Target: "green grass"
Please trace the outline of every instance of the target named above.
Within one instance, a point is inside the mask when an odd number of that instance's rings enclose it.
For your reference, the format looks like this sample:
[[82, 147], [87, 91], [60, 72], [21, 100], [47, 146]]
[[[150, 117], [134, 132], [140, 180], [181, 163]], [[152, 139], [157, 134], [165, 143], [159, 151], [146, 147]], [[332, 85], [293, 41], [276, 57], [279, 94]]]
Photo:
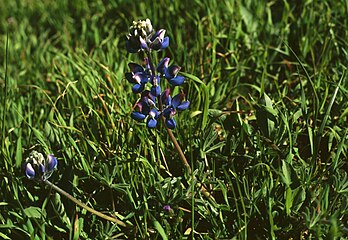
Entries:
[[[348, 1], [335, 1], [256, 1], [248, 0], [174, 1], [166, 0], [137, 3], [133, 1], [53, 1], [0, 1], [0, 170], [0, 238], [9, 239], [263, 239], [348, 239], [348, 177], [347, 173], [348, 135], [348, 83], [347, 79], [348, 53]], [[169, 56], [187, 78], [183, 88], [191, 102], [190, 108], [176, 116], [178, 127], [174, 133], [193, 170], [194, 178], [186, 175], [178, 154], [162, 125], [152, 131], [129, 117], [136, 98], [124, 76], [129, 62], [142, 60], [142, 56], [127, 53], [125, 49], [125, 37], [132, 20], [150, 18], [156, 29], [165, 28], [171, 42], [168, 50], [158, 53], [158, 57]], [[58, 160], [58, 168], [49, 180], [94, 209], [117, 217], [134, 226], [126, 229], [90, 214], [56, 192], [25, 177], [22, 164], [32, 149], [45, 153], [54, 153]], [[198, 184], [203, 184], [215, 198], [216, 203], [211, 202], [199, 191]], [[164, 204], [170, 204], [173, 210], [170, 214], [163, 211]]]

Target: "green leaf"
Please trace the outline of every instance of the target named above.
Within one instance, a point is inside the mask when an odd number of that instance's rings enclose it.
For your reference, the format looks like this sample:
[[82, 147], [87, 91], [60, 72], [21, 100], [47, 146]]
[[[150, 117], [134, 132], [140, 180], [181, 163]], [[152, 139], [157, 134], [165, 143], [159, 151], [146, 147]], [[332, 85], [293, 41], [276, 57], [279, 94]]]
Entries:
[[25, 208], [24, 211], [25, 215], [29, 217], [30, 218], [42, 218], [40, 217], [47, 215], [45, 214], [44, 214], [42, 210], [40, 208], [36, 207], [27, 207], [29, 208]]
[[204, 82], [202, 81], [197, 77], [191, 74], [182, 72], [180, 74], [188, 78], [201, 85], [202, 91], [203, 89], [203, 98], [204, 100], [203, 105], [202, 118], [201, 129], [204, 130], [207, 124], [209, 111], [209, 92], [208, 88]]
[[288, 187], [286, 188], [285, 197], [285, 203], [286, 213], [289, 217], [290, 214], [290, 211], [293, 204], [293, 196], [292, 191], [290, 187]]
[[10, 240], [12, 239], [8, 237], [4, 234], [0, 232], [0, 237], [5, 240], [8, 240], [6, 239]]
[[286, 186], [289, 187], [291, 183], [291, 171], [289, 167], [289, 164], [287, 162], [283, 161], [282, 164], [282, 174], [283, 172], [282, 177], [283, 181]]
[[19, 135], [16, 148], [16, 166], [17, 168], [21, 166], [22, 160], [22, 153], [23, 151], [22, 146], [22, 142], [21, 131], [19, 131], [20, 134]]
[[166, 234], [163, 228], [160, 223], [156, 220], [154, 222], [154, 226], [155, 228], [161, 236], [163, 240], [167, 240], [168, 239]]

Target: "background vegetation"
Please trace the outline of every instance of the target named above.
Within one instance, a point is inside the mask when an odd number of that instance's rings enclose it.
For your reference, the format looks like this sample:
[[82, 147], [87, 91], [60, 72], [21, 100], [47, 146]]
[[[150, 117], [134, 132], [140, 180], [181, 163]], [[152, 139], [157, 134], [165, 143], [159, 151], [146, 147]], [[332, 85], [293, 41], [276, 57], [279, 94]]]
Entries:
[[[36, 0], [14, 1], [0, 0], [0, 188], [0, 238], [9, 239], [193, 239], [342, 239], [347, 236], [348, 220], [347, 132], [348, 96], [346, 67], [348, 62], [348, 1], [235, 0], [151, 1], [128, 1]], [[183, 67], [181, 72], [194, 75], [187, 78], [184, 89], [191, 102], [190, 109], [177, 116], [178, 127], [174, 132], [192, 167], [195, 181], [185, 174], [178, 155], [163, 126], [154, 131], [130, 119], [130, 113], [137, 98], [131, 92], [131, 87], [124, 77], [129, 61], [139, 61], [141, 56], [128, 54], [125, 49], [125, 36], [132, 20], [150, 18], [156, 29], [165, 28], [171, 42], [169, 49], [157, 55], [171, 57], [172, 61]], [[59, 161], [58, 170], [54, 172], [51, 181], [95, 209], [116, 216], [134, 226], [124, 229], [90, 214], [48, 188], [27, 179], [23, 174], [22, 163], [32, 149], [48, 154], [53, 152]], [[197, 182], [203, 183], [216, 199], [216, 203], [209, 202], [199, 191]], [[173, 211], [167, 212], [162, 208], [168, 203]]]

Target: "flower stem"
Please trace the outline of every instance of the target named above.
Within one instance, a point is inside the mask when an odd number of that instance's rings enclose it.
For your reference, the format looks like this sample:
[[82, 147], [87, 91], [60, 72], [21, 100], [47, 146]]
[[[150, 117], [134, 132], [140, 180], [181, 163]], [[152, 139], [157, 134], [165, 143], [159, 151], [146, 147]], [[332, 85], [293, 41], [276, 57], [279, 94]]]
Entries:
[[[182, 150], [171, 129], [169, 129], [165, 123], [165, 117], [161, 115], [161, 120], [167, 131], [169, 136], [173, 143], [176, 149], [179, 154], [181, 160], [189, 176], [192, 174], [192, 170]], [[203, 184], [199, 183], [198, 182], [198, 187], [200, 191], [211, 203], [215, 205], [216, 204], [216, 200], [214, 198], [206, 188], [205, 188]], [[146, 53], [151, 72], [153, 79], [156, 75], [156, 70], [153, 64], [150, 51], [147, 51]], [[162, 101], [160, 96], [157, 97], [158, 103], [159, 111], [162, 111], [163, 109]], [[194, 178], [193, 174], [191, 177]]]
[[168, 134], [172, 141], [175, 147], [179, 154], [180, 158], [186, 169], [188, 174], [190, 175], [192, 170], [182, 150], [173, 133], [165, 124], [165, 119], [162, 115], [161, 117], [162, 121], [168, 133]]
[[108, 216], [88, 206], [77, 199], [65, 191], [54, 184], [47, 180], [42, 181], [56, 191], [65, 196], [79, 206], [85, 209], [91, 213], [96, 215], [104, 219], [115, 223], [123, 227], [127, 227], [128, 225], [122, 221], [114, 217]]
[[[176, 149], [179, 154], [180, 158], [186, 169], [188, 174], [190, 175], [191, 173], [191, 168], [183, 152], [174, 135], [171, 130], [171, 129], [168, 128], [165, 123], [165, 119], [161, 114], [161, 120], [167, 131], [169, 136], [171, 139]], [[153, 77], [157, 76], [156, 75], [156, 70], [152, 61], [151, 54], [150, 52], [146, 52], [148, 59], [148, 63], [149, 63], [152, 76]], [[161, 111], [162, 113], [163, 107], [160, 95], [157, 98], [159, 106], [159, 111]]]

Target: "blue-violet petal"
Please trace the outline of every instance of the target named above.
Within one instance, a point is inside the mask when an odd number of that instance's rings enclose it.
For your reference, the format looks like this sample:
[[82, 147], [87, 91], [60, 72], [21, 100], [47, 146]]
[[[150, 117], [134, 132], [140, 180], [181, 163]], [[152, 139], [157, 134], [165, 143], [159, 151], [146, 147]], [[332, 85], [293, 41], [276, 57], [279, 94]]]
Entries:
[[152, 118], [148, 118], [147, 125], [148, 128], [155, 128], [157, 124], [157, 120]]
[[174, 86], [178, 86], [183, 84], [185, 79], [185, 77], [181, 76], [177, 76], [171, 79], [169, 79], [169, 83]]
[[28, 178], [31, 179], [35, 177], [35, 171], [32, 165], [30, 164], [32, 163], [27, 163], [25, 169], [25, 173]]
[[137, 84], [133, 85], [132, 89], [133, 93], [139, 93], [143, 91], [144, 89], [144, 84]]
[[135, 119], [133, 120], [141, 121], [145, 119], [146, 117], [147, 116], [139, 112], [132, 112], [131, 114], [131, 118]]
[[190, 103], [189, 101], [185, 101], [183, 102], [179, 105], [177, 106], [177, 110], [181, 111], [185, 110], [189, 107]]
[[168, 119], [165, 120], [167, 121], [165, 121], [168, 128], [171, 129], [175, 129], [176, 125], [176, 121], [172, 118]]
[[52, 171], [53, 170], [57, 167], [57, 163], [58, 163], [56, 158], [53, 155], [49, 154], [48, 156], [47, 169], [48, 171]]

